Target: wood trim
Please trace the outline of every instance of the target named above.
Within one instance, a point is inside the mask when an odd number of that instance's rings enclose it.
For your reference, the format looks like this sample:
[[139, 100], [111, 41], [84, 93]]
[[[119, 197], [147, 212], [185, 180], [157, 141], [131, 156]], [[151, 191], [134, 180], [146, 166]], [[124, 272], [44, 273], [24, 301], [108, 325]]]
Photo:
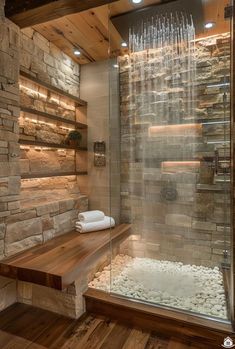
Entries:
[[205, 319], [206, 318], [185, 313], [175, 310], [166, 309], [162, 307], [149, 305], [138, 302], [116, 297], [102, 291], [93, 289], [89, 289], [84, 294], [86, 305], [86, 310], [89, 312], [97, 313], [128, 324], [130, 326], [136, 326], [144, 329], [156, 331], [167, 336], [171, 336], [185, 340], [187, 339], [202, 344], [208, 345], [208, 348], [218, 348], [218, 344], [223, 343], [224, 336], [233, 335], [232, 327], [229, 323], [225, 323], [218, 321]]
[[114, 228], [85, 234], [80, 234], [74, 231], [52, 239], [43, 244], [31, 248], [16, 255], [0, 261], [0, 275], [53, 288], [59, 290], [63, 290], [84, 274], [84, 271], [101, 256], [109, 252], [110, 243], [118, 244], [129, 236], [131, 232], [131, 224], [121, 224]]
[[7, 0], [6, 3], [6, 9], [5, 7], [6, 16], [19, 26], [21, 28], [29, 27], [38, 24], [46, 22], [71, 14], [80, 12], [85, 11], [89, 9], [108, 4], [118, 0], [56, 0], [58, 1], [52, 0], [24, 0], [20, 1], [16, 0]]
[[37, 78], [32, 76], [28, 73], [25, 72], [21, 70], [20, 72], [20, 76], [23, 78], [33, 82], [51, 91], [61, 95], [68, 98], [69, 99], [73, 100], [76, 104], [77, 108], [79, 106], [86, 106], [87, 104], [87, 102], [83, 100], [78, 97], [72, 95], [60, 89]]
[[41, 178], [56, 177], [71, 176], [75, 176], [88, 175], [88, 172], [84, 171], [76, 171], [72, 172], [72, 171], [70, 172], [62, 172], [52, 173], [48, 173], [40, 174], [42, 173], [28, 174], [21, 174], [21, 179], [28, 179]]
[[66, 119], [62, 117], [44, 112], [34, 109], [21, 106], [21, 111], [24, 112], [35, 115], [39, 116], [52, 120], [58, 121], [64, 123], [73, 125], [78, 129], [86, 129], [87, 127], [87, 125], [83, 123], [80, 123], [80, 122], [67, 119]]
[[228, 269], [224, 267], [222, 267], [223, 280], [225, 292], [226, 303], [228, 315], [228, 318], [231, 319], [231, 311], [230, 307], [231, 301], [230, 293], [231, 287], [231, 279], [230, 281], [231, 268]]
[[230, 194], [231, 202], [231, 233], [232, 231], [231, 238], [231, 275], [230, 273], [231, 281], [232, 286], [230, 290], [231, 294], [230, 295], [230, 309], [233, 326], [235, 330], [235, 274], [234, 276], [235, 270], [235, 211], [235, 206], [234, 208], [235, 202], [234, 198], [235, 182], [235, 166], [234, 168], [235, 161], [234, 141], [235, 129], [235, 114], [234, 116], [235, 110], [235, 0], [233, 0], [233, 14], [231, 30], [231, 43], [232, 47], [231, 68], [231, 196]]
[[51, 148], [66, 149], [70, 149], [78, 151], [87, 151], [87, 149], [88, 148], [84, 147], [75, 148], [68, 145], [61, 144], [49, 143], [38, 141], [33, 141], [29, 140], [19, 139], [19, 144], [24, 145], [38, 146]]

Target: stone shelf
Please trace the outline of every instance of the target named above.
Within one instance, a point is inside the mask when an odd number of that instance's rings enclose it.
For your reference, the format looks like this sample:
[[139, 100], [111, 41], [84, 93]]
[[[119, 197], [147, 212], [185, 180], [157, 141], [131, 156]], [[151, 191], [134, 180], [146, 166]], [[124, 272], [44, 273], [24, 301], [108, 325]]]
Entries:
[[66, 149], [72, 149], [78, 151], [87, 151], [87, 148], [85, 147], [81, 147], [77, 148], [67, 145], [62, 144], [48, 143], [39, 141], [35, 141], [19, 139], [19, 143], [22, 145], [40, 146], [43, 147], [51, 148]]
[[27, 174], [23, 174], [21, 175], [21, 179], [28, 179], [45, 178], [54, 177], [73, 176], [77, 176], [86, 175], [89, 173], [85, 171], [76, 171], [72, 172], [72, 171], [70, 172], [66, 172], [48, 173], [41, 173]]
[[21, 111], [31, 114], [36, 115], [47, 118], [48, 119], [62, 122], [68, 124], [74, 125], [76, 128], [85, 129], [87, 128], [87, 125], [83, 123], [76, 121], [71, 120], [55, 115], [46, 113], [46, 112], [39, 111], [35, 109], [29, 108], [22, 106], [21, 107]]
[[20, 71], [20, 74], [23, 78], [33, 82], [53, 92], [54, 92], [74, 101], [75, 101], [77, 107], [82, 106], [86, 106], [87, 104], [87, 102], [81, 99], [66, 92], [45, 82], [32, 76], [29, 74], [23, 71]]

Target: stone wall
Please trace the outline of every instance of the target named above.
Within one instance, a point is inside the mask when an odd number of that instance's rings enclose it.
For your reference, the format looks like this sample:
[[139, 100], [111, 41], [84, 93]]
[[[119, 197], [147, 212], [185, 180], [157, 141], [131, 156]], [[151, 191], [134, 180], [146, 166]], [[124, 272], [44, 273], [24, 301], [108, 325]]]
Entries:
[[51, 174], [59, 172], [63, 173], [64, 172], [74, 172], [76, 167], [74, 150], [59, 150], [51, 148], [46, 148], [34, 147], [36, 148], [30, 147], [25, 146], [21, 148], [21, 161], [20, 159], [21, 174], [40, 174], [51, 173]]
[[79, 96], [79, 79], [80, 69], [78, 64], [77, 64], [69, 57], [60, 50], [52, 43], [46, 39], [40, 34], [31, 28], [21, 30], [20, 50], [21, 48], [20, 63], [20, 69], [39, 79], [72, 94], [72, 95]]
[[[6, 219], [18, 212], [19, 208], [20, 180], [19, 153], [19, 144], [18, 146], [19, 130], [18, 119], [20, 111], [19, 106], [19, 91], [18, 87], [19, 73], [19, 47], [20, 33], [18, 27], [5, 18], [3, 8], [5, 1], [0, 0], [0, 90], [0, 259], [5, 256]], [[16, 282], [2, 277], [0, 279], [0, 311], [16, 301]]]
[[[230, 98], [229, 92], [230, 66], [230, 37], [226, 35], [196, 42], [196, 91], [194, 116], [185, 113], [185, 105], [191, 97], [187, 96], [187, 72], [180, 61], [172, 77], [167, 71], [158, 71], [157, 65], [151, 57], [145, 56], [145, 74], [152, 73], [145, 85], [137, 63], [134, 70], [131, 56], [120, 57], [121, 122], [121, 207], [122, 221], [133, 223], [135, 236], [123, 246], [124, 252], [134, 256], [156, 258], [200, 265], [214, 266], [223, 261], [223, 250], [230, 250], [229, 173], [224, 175], [228, 181], [223, 187], [224, 177], [216, 174], [214, 167], [215, 150], [218, 151], [219, 160], [229, 160], [229, 143], [224, 146], [223, 141], [229, 142]], [[182, 104], [180, 120], [173, 107]], [[175, 198], [166, 198], [165, 192], [176, 194]], [[136, 88], [137, 94], [131, 96], [132, 86]], [[173, 124], [195, 124], [177, 127]], [[176, 88], [173, 84], [176, 80], [181, 81]], [[138, 95], [140, 84], [142, 94]], [[166, 81], [160, 85], [161, 78]], [[160, 89], [167, 84], [167, 89]], [[223, 173], [220, 167], [219, 173]]]
[[[86, 154], [75, 154], [74, 150], [66, 149], [55, 150], [44, 149], [27, 146], [20, 147], [18, 142], [19, 138], [26, 140], [48, 141], [54, 143], [64, 143], [66, 137], [71, 128], [62, 122], [52, 121], [51, 124], [45, 119], [35, 115], [24, 112], [20, 113], [20, 105], [66, 118], [70, 120], [76, 120], [76, 112], [74, 102], [48, 91], [21, 77], [19, 91], [19, 76], [20, 70], [76, 96], [79, 96], [79, 65], [74, 62], [56, 47], [30, 28], [20, 31], [18, 27], [4, 17], [4, 1], [0, 0], [0, 145], [0, 259], [9, 256], [71, 230], [77, 218], [78, 212], [87, 210], [88, 206], [87, 196], [81, 194], [78, 176], [56, 177], [27, 180], [21, 180], [21, 174], [29, 174], [41, 172], [65, 172], [77, 170], [86, 171]], [[17, 300], [16, 281], [4, 278], [0, 278], [0, 311]], [[86, 143], [86, 135], [82, 140]], [[81, 187], [86, 187], [84, 182]]]
[[24, 79], [22, 76], [20, 79], [20, 102], [21, 106], [29, 107], [30, 108], [41, 112], [45, 112], [49, 114], [56, 115], [69, 120], [75, 120], [75, 102], [65, 97], [51, 91], [31, 81]]

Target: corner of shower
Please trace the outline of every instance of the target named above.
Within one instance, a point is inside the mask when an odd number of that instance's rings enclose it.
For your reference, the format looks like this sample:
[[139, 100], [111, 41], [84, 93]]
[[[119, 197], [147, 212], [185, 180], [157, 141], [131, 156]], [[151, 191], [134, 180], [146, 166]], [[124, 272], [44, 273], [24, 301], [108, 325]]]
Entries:
[[[224, 18], [224, 10], [228, 1], [213, 0], [209, 2], [176, 0], [162, 5], [157, 1], [151, 6], [116, 16], [117, 9], [115, 3], [110, 5], [110, 59], [109, 63], [110, 79], [110, 216], [115, 217], [117, 224], [131, 224], [131, 234], [117, 245], [110, 242], [110, 265], [92, 282], [92, 287], [107, 291], [112, 295], [158, 308], [175, 310], [176, 318], [179, 312], [225, 324], [231, 323], [233, 315], [232, 282], [233, 264], [232, 260], [231, 169], [231, 59], [231, 18]], [[201, 16], [195, 13], [195, 4], [201, 2]], [[206, 19], [211, 19], [212, 29], [205, 28]], [[122, 4], [129, 6], [129, 0]]]

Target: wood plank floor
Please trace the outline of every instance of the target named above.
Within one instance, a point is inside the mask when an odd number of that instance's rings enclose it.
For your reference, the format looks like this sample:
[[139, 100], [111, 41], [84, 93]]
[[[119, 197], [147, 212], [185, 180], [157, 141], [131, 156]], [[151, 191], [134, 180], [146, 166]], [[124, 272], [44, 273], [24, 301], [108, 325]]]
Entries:
[[[26, 305], [16, 304], [0, 313], [0, 348], [3, 349], [190, 349], [209, 349], [208, 346], [198, 345], [194, 343], [180, 342], [172, 338], [163, 337], [156, 331], [150, 332], [136, 328], [126, 326], [119, 322], [112, 321], [107, 318], [95, 315], [86, 314], [79, 320], [74, 320], [43, 310]], [[220, 347], [218, 342], [218, 348]]]

